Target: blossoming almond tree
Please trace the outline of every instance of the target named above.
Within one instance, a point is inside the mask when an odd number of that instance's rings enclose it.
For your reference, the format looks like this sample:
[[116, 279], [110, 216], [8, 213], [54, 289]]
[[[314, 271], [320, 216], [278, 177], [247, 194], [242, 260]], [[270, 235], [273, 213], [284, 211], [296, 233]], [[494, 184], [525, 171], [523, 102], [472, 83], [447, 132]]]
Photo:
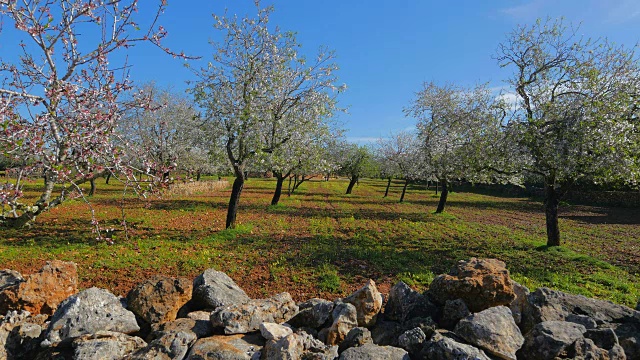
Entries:
[[322, 48], [314, 59], [308, 60], [298, 52], [300, 47], [293, 33], [269, 28], [269, 18], [272, 8], [261, 9], [257, 0], [258, 18], [215, 17], [214, 27], [225, 34], [222, 42], [213, 42], [212, 62], [206, 67], [197, 72], [200, 78], [191, 90], [204, 113], [204, 119], [211, 128], [217, 129], [236, 177], [232, 189], [227, 213], [226, 228], [234, 228], [238, 204], [245, 180], [245, 172], [249, 163], [261, 152], [269, 153], [286, 143], [298, 132], [304, 131], [310, 120], [315, 121], [313, 117], [291, 115], [307, 111], [322, 114], [330, 113], [335, 105], [332, 92], [341, 90], [336, 86], [334, 53]]
[[388, 175], [388, 180], [387, 187], [385, 191], [385, 198], [388, 194], [392, 174], [395, 174], [405, 180], [399, 202], [403, 202], [408, 184], [413, 181], [420, 180], [425, 180], [429, 178], [430, 174], [428, 165], [424, 158], [424, 154], [423, 149], [416, 135], [406, 131], [402, 131], [391, 135], [388, 139], [379, 139], [377, 153], [381, 162], [380, 166], [384, 173]]
[[21, 157], [28, 169], [42, 175], [44, 182], [40, 197], [31, 205], [22, 204], [19, 200], [22, 195], [20, 179], [0, 186], [0, 200], [4, 206], [0, 221], [4, 226], [21, 227], [30, 223], [41, 213], [61, 203], [76, 193], [81, 193], [80, 185], [107, 169], [131, 175], [129, 167], [122, 160], [122, 150], [114, 147], [112, 136], [117, 120], [127, 108], [145, 105], [139, 97], [124, 103], [122, 96], [130, 90], [127, 64], [111, 65], [109, 59], [113, 55], [141, 42], [148, 42], [158, 46], [167, 33], [155, 22], [166, 7], [165, 1], [159, 2], [153, 23], [143, 32], [135, 20], [138, 10], [137, 1], [69, 0], [22, 0], [0, 2], [0, 20], [5, 27], [14, 27], [12, 36], [3, 38], [3, 48], [12, 50], [11, 58], [6, 52], [0, 63], [0, 140], [7, 156]]
[[492, 173], [486, 165], [491, 162], [485, 150], [488, 143], [499, 140], [501, 136], [500, 131], [505, 114], [501, 104], [484, 84], [471, 89], [467, 89], [449, 85], [441, 86], [431, 82], [423, 84], [423, 89], [417, 93], [410, 106], [404, 109], [406, 115], [416, 118], [418, 122], [417, 126], [427, 167], [433, 176], [441, 183], [442, 189], [436, 213], [443, 212], [446, 204], [449, 182], [455, 179], [465, 179], [471, 181], [488, 181]]
[[545, 191], [545, 209], [548, 246], [560, 246], [560, 233], [558, 225], [558, 206], [561, 198], [576, 181], [611, 181], [620, 179], [631, 185], [638, 185], [638, 151], [639, 135], [638, 110], [640, 106], [640, 61], [634, 48], [628, 49], [614, 45], [604, 40], [595, 41], [578, 36], [575, 30], [564, 25], [562, 20], [538, 21], [534, 25], [517, 27], [499, 47], [497, 57], [500, 65], [514, 69], [510, 82], [520, 100], [517, 113], [509, 125], [510, 138], [522, 149], [526, 156], [521, 163], [523, 171], [536, 175], [543, 179]]

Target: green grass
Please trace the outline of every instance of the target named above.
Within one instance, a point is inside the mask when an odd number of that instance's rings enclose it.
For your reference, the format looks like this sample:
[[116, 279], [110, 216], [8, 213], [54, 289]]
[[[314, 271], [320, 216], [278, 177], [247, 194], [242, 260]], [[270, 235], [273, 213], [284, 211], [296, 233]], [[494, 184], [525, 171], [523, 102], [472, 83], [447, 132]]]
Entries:
[[[268, 296], [276, 292], [290, 291], [298, 301], [316, 296], [331, 298], [357, 289], [370, 277], [385, 290], [401, 279], [420, 291], [426, 289], [436, 274], [447, 272], [459, 260], [474, 257], [494, 257], [505, 261], [514, 279], [532, 289], [544, 286], [634, 306], [640, 296], [640, 209], [621, 209], [572, 205], [561, 208], [560, 226], [563, 246], [546, 248], [544, 216], [541, 203], [530, 199], [459, 192], [450, 193], [445, 213], [433, 214], [439, 198], [422, 186], [409, 187], [403, 204], [397, 203], [402, 183], [394, 182], [389, 197], [382, 198], [387, 181], [362, 180], [351, 196], [344, 195], [347, 183], [341, 180], [305, 182], [291, 198], [284, 193], [278, 206], [269, 206], [275, 181], [263, 179], [249, 179], [240, 201], [237, 228], [223, 230], [229, 190], [185, 196], [166, 197], [144, 201], [131, 197], [124, 198], [129, 234], [117, 230], [113, 238], [116, 244], [96, 243], [86, 205], [78, 201], [70, 202], [41, 216], [33, 228], [24, 231], [0, 230], [0, 268], [12, 268], [27, 273], [34, 271], [47, 260], [58, 259], [78, 262], [81, 287], [102, 286], [122, 295], [140, 280], [153, 274], [192, 277], [208, 268], [225, 271], [253, 297]], [[102, 225], [118, 229], [121, 219], [119, 185], [99, 183], [97, 195], [90, 200]], [[30, 189], [36, 189], [39, 183], [32, 183]]]

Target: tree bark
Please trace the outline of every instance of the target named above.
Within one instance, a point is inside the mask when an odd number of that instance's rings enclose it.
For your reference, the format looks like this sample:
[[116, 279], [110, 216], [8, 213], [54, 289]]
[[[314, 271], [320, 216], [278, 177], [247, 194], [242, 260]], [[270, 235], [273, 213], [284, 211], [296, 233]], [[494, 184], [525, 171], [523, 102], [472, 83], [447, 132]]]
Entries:
[[408, 179], [405, 179], [405, 183], [402, 192], [399, 202], [402, 203], [404, 199], [406, 191], [409, 181]]
[[435, 195], [438, 195], [438, 187], [439, 183], [437, 180], [435, 183]]
[[88, 194], [89, 197], [93, 196], [95, 192], [96, 188], [95, 182], [95, 178], [91, 178], [90, 181], [90, 190]]
[[545, 183], [545, 215], [546, 219], [547, 241], [547, 246], [560, 246], [560, 233], [558, 223], [558, 213], [559, 197], [552, 181], [547, 180]]
[[390, 177], [389, 176], [387, 186], [383, 198], [386, 198], [388, 195], [389, 190], [392, 178]]
[[448, 182], [446, 179], [442, 180], [441, 181], [441, 191], [439, 203], [437, 208], [436, 213], [441, 213], [444, 211], [446, 202], [449, 190], [448, 192]]
[[278, 173], [274, 173], [274, 177], [275, 176], [277, 180], [276, 184], [276, 188], [271, 202], [271, 205], [277, 205], [281, 196], [283, 183], [285, 178], [282, 174]]
[[199, 169], [196, 173], [196, 181], [200, 181], [201, 179], [201, 172]]
[[236, 218], [240, 196], [243, 189], [245, 180], [243, 172], [237, 173], [233, 184], [232, 191], [229, 202], [227, 215], [226, 222], [226, 229], [231, 229], [235, 228], [236, 224]]
[[288, 188], [288, 195], [290, 198], [292, 191], [291, 184], [292, 182], [292, 178], [294, 177], [290, 176], [289, 175]]
[[111, 177], [111, 173], [109, 172], [106, 176], [106, 183], [108, 186]]
[[346, 194], [351, 194], [354, 186], [357, 182], [358, 181], [358, 177], [356, 176], [352, 176], [354, 177], [351, 177], [348, 187], [346, 191]]

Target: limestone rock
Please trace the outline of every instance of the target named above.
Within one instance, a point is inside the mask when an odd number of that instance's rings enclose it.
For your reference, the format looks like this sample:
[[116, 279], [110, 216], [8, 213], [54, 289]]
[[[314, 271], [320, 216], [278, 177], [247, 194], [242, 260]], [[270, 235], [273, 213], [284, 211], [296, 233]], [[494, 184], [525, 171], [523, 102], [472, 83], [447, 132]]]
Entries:
[[401, 322], [401, 323], [413, 318], [424, 317], [438, 318], [438, 308], [430, 302], [427, 297], [412, 289], [406, 283], [400, 281], [390, 289], [389, 296], [384, 313], [386, 319]]
[[260, 326], [260, 332], [263, 337], [267, 340], [273, 340], [277, 341], [284, 337], [285, 337], [293, 333], [292, 329], [286, 326], [274, 323], [261, 323]]
[[522, 346], [524, 342], [524, 338], [516, 324], [509, 308], [504, 306], [500, 306], [490, 308], [469, 316], [461, 320], [455, 328], [454, 332], [468, 342], [499, 358], [509, 360], [516, 360], [516, 353]]
[[263, 338], [256, 332], [251, 334], [239, 334], [224, 336], [220, 335], [199, 339], [191, 348], [186, 358], [189, 360], [207, 360], [211, 359], [226, 360], [248, 360], [259, 354], [265, 343]]
[[531, 360], [552, 360], [564, 351], [577, 340], [582, 338], [587, 329], [584, 326], [574, 323], [559, 321], [547, 321], [536, 325], [525, 337], [525, 342], [523, 346], [517, 353], [518, 359]]
[[588, 317], [594, 320], [599, 328], [612, 328], [618, 337], [620, 345], [624, 348], [627, 358], [631, 359], [640, 358], [640, 312], [625, 306], [606, 301], [588, 298], [581, 295], [575, 295], [553, 290], [546, 288], [539, 288], [528, 296], [527, 305], [523, 314], [521, 328], [524, 334], [537, 324], [544, 321], [574, 321], [578, 317]]
[[374, 281], [370, 279], [365, 286], [343, 300], [345, 303], [349, 303], [355, 306], [357, 313], [358, 326], [367, 327], [373, 326], [375, 324], [378, 314], [382, 308], [382, 301], [383, 303], [382, 294], [377, 289]]
[[32, 317], [30, 313], [26, 311], [16, 312], [18, 311], [9, 311], [5, 317], [0, 320], [0, 359], [15, 359], [32, 358], [40, 349], [40, 343], [39, 338], [42, 331], [41, 322], [39, 319]]
[[195, 320], [187, 318], [181, 318], [173, 321], [151, 325], [151, 331], [150, 338], [153, 339], [159, 338], [168, 333], [173, 333], [183, 331], [190, 331], [196, 334], [199, 339], [213, 335], [214, 330], [209, 320]]
[[307, 327], [316, 329], [322, 327], [330, 318], [334, 307], [334, 303], [323, 299], [314, 298], [298, 304], [299, 310], [298, 314], [288, 321], [288, 323], [295, 327]]
[[417, 354], [422, 349], [423, 345], [427, 338], [425, 334], [420, 327], [408, 330], [401, 335], [398, 340], [399, 346], [407, 351], [411, 354]]
[[294, 333], [278, 340], [271, 340], [267, 342], [263, 350], [262, 359], [267, 360], [290, 360], [303, 359], [334, 360], [338, 355], [337, 346], [328, 346], [304, 332], [302, 333]]
[[471, 345], [463, 344], [441, 334], [436, 332], [425, 344], [419, 355], [418, 359], [439, 360], [491, 360], [483, 351]]
[[591, 339], [595, 345], [601, 348], [608, 350], [619, 344], [618, 337], [612, 329], [608, 328], [601, 329], [588, 329], [584, 334], [585, 338]]
[[121, 333], [106, 331], [98, 331], [96, 334], [84, 335], [73, 340], [74, 356], [75, 359], [90, 360], [118, 360], [132, 352], [147, 345], [143, 340], [137, 337], [129, 336]]
[[55, 260], [46, 263], [37, 273], [27, 276], [23, 281], [19, 281], [19, 277], [14, 273], [5, 272], [4, 275], [5, 286], [0, 287], [0, 313], [3, 314], [10, 310], [25, 310], [35, 315], [40, 313], [50, 315], [53, 313], [62, 300], [77, 292], [77, 268], [75, 263]]
[[442, 312], [442, 316], [440, 320], [440, 326], [445, 329], [452, 330], [460, 320], [466, 317], [471, 314], [468, 308], [462, 299], [457, 299], [453, 300], [447, 300], [445, 304]]
[[361, 346], [368, 343], [373, 343], [371, 332], [367, 328], [361, 327], [355, 327], [348, 332], [345, 338], [339, 345], [338, 353], [341, 353], [349, 348]]
[[179, 331], [177, 332], [169, 332], [151, 342], [146, 346], [136, 351], [129, 356], [128, 359], [135, 360], [180, 360], [184, 359], [191, 346], [196, 342], [197, 338], [196, 334], [191, 331]]
[[210, 319], [214, 327], [223, 327], [225, 334], [247, 333], [258, 330], [260, 325], [265, 322], [283, 323], [289, 320], [297, 313], [298, 309], [290, 294], [285, 292], [276, 295], [268, 299], [251, 300], [243, 304], [220, 307], [212, 313]]
[[616, 345], [610, 350], [606, 350], [599, 347], [590, 339], [580, 338], [568, 347], [563, 357], [564, 357], [576, 360], [625, 360], [627, 359], [622, 348], [618, 345]]
[[202, 274], [195, 278], [193, 282], [193, 292], [192, 297], [194, 302], [201, 308], [213, 309], [214, 310], [220, 307], [235, 305], [240, 305], [249, 301], [250, 299], [247, 295], [229, 276], [222, 272], [212, 269], [208, 269]]
[[460, 261], [448, 274], [437, 276], [430, 285], [428, 293], [437, 303], [444, 304], [449, 300], [462, 299], [472, 312], [478, 312], [491, 307], [502, 305], [509, 305], [516, 297], [510, 277], [504, 262], [494, 259], [484, 259], [472, 258], [468, 261]]
[[332, 315], [333, 319], [333, 323], [328, 330], [326, 343], [329, 345], [338, 345], [343, 341], [350, 330], [358, 326], [356, 307], [349, 303], [338, 302], [335, 306]]
[[0, 270], [0, 290], [5, 287], [13, 285], [17, 284], [15, 283], [23, 282], [24, 280], [23, 276], [18, 272], [13, 270], [7, 269], [2, 269], [4, 270]]
[[410, 360], [409, 354], [404, 350], [400, 348], [388, 346], [380, 346], [370, 343], [362, 346], [348, 349], [341, 354], [339, 358], [341, 360]]
[[133, 313], [125, 309], [119, 298], [108, 291], [93, 287], [71, 296], [62, 302], [53, 315], [45, 337], [49, 342], [55, 344], [73, 338], [102, 331], [111, 331], [130, 334], [140, 330]]
[[150, 324], [175, 320], [179, 309], [190, 300], [193, 288], [191, 281], [184, 279], [178, 279], [157, 275], [140, 283], [130, 291], [127, 297], [128, 308], [130, 310]]
[[516, 297], [509, 305], [511, 311], [514, 318], [514, 320], [517, 325], [520, 324], [522, 318], [522, 314], [527, 304], [527, 297], [530, 292], [528, 288], [512, 280], [513, 289]]

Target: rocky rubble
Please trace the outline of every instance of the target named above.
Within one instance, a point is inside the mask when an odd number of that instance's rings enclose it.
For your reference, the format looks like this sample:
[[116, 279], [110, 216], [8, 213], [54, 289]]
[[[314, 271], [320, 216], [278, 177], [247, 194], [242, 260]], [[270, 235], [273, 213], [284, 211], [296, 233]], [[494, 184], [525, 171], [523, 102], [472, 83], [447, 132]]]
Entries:
[[572, 359], [640, 359], [640, 312], [624, 306], [544, 288], [532, 292], [511, 279], [504, 263], [498, 260], [474, 258], [461, 262], [448, 274], [436, 277], [426, 293], [419, 293], [401, 281], [390, 289], [386, 304], [372, 279], [350, 296], [337, 300], [312, 299], [296, 304], [288, 293], [277, 294], [267, 299], [252, 299], [226, 274], [209, 269], [192, 281], [159, 276], [141, 282], [123, 299], [103, 289], [92, 288], [77, 292], [76, 264], [55, 261], [48, 263], [38, 273], [26, 276], [10, 270], [0, 270], [0, 307], [5, 315], [0, 315], [0, 359], [70, 360], [75, 359], [215, 359], [219, 360], [240, 359], [254, 360], [307, 359], [327, 360], [344, 359], [481, 359], [532, 359], [541, 360]]

